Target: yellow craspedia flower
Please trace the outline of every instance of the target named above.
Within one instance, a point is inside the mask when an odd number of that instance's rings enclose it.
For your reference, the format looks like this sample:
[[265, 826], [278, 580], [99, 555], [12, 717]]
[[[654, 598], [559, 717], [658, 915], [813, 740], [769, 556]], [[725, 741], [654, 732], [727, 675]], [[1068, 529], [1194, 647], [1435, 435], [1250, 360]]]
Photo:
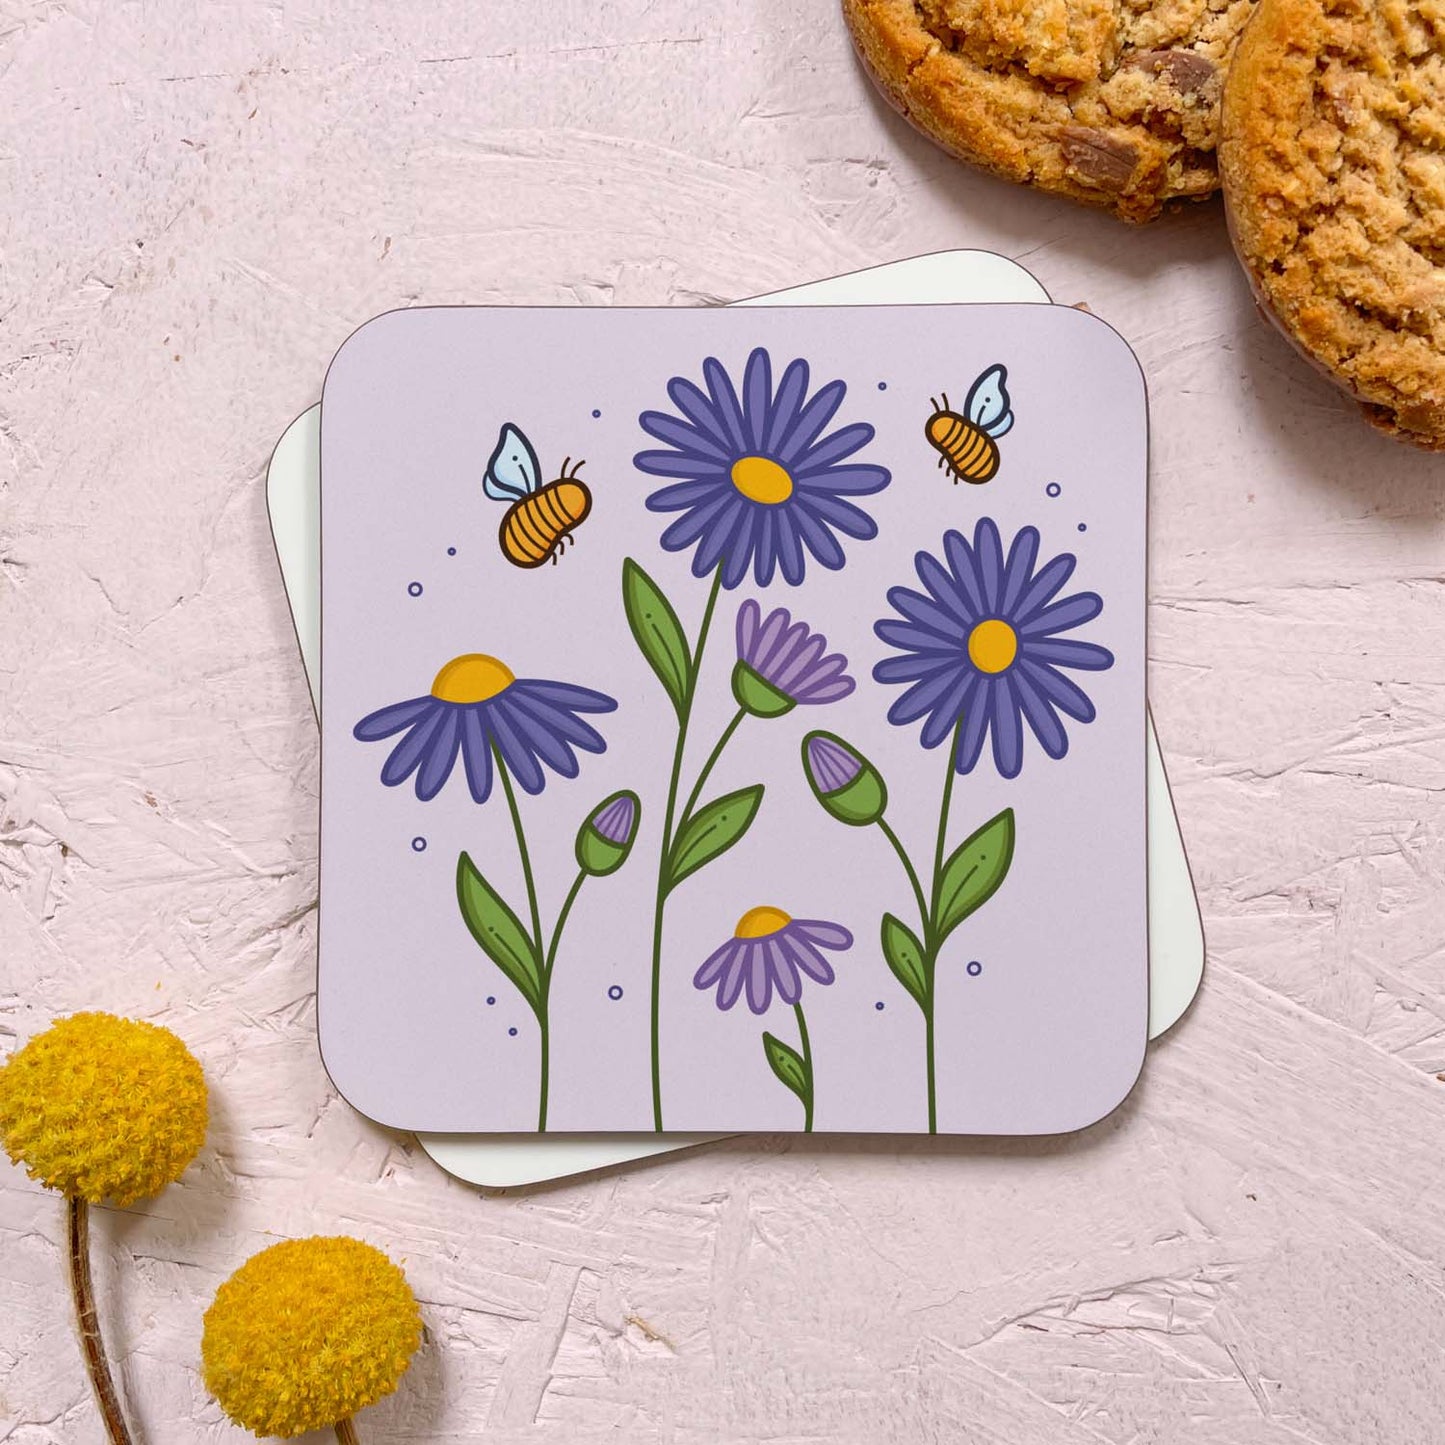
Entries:
[[259, 1436], [289, 1437], [337, 1424], [394, 1391], [421, 1339], [421, 1321], [416, 1301], [402, 1271], [376, 1248], [349, 1237], [313, 1237], [276, 1244], [253, 1256], [221, 1286], [203, 1320], [202, 1358], [205, 1384], [231, 1419]]
[[180, 1176], [204, 1142], [208, 1115], [206, 1086], [200, 1065], [176, 1034], [163, 1027], [99, 1012], [82, 1012], [59, 1020], [24, 1046], [0, 1069], [0, 1139], [13, 1162], [23, 1163], [32, 1179], [95, 1204], [108, 1199], [122, 1206], [157, 1193]]

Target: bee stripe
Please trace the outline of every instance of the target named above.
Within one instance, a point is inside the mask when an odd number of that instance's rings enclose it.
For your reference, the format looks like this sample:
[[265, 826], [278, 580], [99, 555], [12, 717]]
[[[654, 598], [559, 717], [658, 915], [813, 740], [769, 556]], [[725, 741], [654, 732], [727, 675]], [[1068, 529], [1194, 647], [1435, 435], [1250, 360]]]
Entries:
[[545, 535], [532, 518], [533, 502], [528, 498], [517, 510], [511, 522], [513, 535], [518, 551], [529, 560], [539, 560], [549, 548]]
[[968, 436], [966, 444], [960, 447], [955, 460], [960, 470], [970, 474], [980, 469], [980, 464], [987, 456], [989, 448], [986, 436], [980, 431], [970, 428], [971, 435]]
[[535, 545], [544, 552], [550, 547], [552, 542], [551, 531], [542, 503], [535, 498], [529, 502], [525, 515], [526, 524], [535, 541]]
[[943, 440], [942, 445], [944, 450], [951, 453], [957, 446], [960, 440], [966, 433], [967, 428], [964, 423], [955, 419], [951, 423], [947, 434]]
[[550, 515], [553, 532], [560, 533], [569, 525], [570, 519], [562, 506], [556, 490], [550, 489], [543, 494], [542, 498]]

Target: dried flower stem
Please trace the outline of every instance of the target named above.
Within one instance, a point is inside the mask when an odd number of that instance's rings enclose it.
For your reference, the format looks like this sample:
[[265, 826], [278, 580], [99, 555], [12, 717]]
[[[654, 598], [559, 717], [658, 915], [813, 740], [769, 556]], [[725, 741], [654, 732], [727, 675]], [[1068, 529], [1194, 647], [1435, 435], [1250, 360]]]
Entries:
[[358, 1438], [353, 1420], [348, 1416], [337, 1422], [334, 1427], [336, 1436], [341, 1445], [358, 1445]]
[[67, 1198], [70, 1273], [75, 1311], [86, 1365], [109, 1440], [115, 1445], [132, 1445], [112, 1378], [98, 1322], [89, 1259], [89, 1207], [86, 1199], [70, 1194]]

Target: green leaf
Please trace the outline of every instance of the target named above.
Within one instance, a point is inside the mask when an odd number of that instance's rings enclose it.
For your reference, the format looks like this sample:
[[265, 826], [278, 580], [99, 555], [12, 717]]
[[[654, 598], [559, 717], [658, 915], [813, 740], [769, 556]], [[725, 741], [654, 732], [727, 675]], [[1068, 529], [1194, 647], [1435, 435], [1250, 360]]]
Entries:
[[686, 636], [675, 611], [661, 590], [639, 564], [627, 557], [623, 564], [623, 601], [629, 627], [642, 653], [663, 685], [680, 717], [686, 705], [691, 676], [692, 660]]
[[540, 1016], [542, 991], [540, 959], [527, 932], [513, 911], [484, 878], [465, 851], [458, 858], [456, 878], [457, 899], [463, 919], [476, 942], [523, 996], [534, 1012]]
[[1009, 808], [996, 815], [966, 839], [952, 854], [944, 867], [939, 886], [936, 908], [937, 935], [939, 942], [994, 895], [1008, 874], [1014, 852], [1015, 826], [1013, 809]]
[[755, 784], [716, 799], [701, 808], [683, 824], [673, 845], [669, 862], [669, 882], [672, 887], [725, 852], [743, 837], [756, 815], [764, 793], [764, 784]]
[[807, 1106], [811, 1085], [805, 1062], [799, 1052], [766, 1030], [762, 1036], [766, 1058], [775, 1076]]
[[925, 1008], [928, 990], [927, 972], [923, 947], [913, 932], [892, 914], [885, 913], [881, 926], [881, 943], [885, 959], [891, 971], [921, 1008]]

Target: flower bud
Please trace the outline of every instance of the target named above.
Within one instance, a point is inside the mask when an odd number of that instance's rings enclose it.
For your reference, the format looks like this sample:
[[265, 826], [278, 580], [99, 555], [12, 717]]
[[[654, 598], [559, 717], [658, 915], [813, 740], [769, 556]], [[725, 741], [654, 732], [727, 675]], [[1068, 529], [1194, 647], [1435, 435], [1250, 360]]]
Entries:
[[637, 832], [640, 815], [640, 804], [636, 793], [625, 790], [606, 798], [584, 822], [577, 835], [575, 850], [578, 866], [591, 876], [605, 876], [619, 869], [628, 857]]
[[766, 680], [762, 675], [747, 663], [740, 660], [735, 665], [732, 676], [732, 688], [734, 696], [740, 707], [758, 718], [775, 718], [784, 715], [796, 706], [795, 700], [787, 693]]
[[806, 736], [802, 745], [804, 771], [814, 795], [832, 817], [850, 826], [864, 826], [876, 823], [882, 816], [887, 806], [887, 789], [881, 774], [855, 749], [834, 734], [816, 730]]

